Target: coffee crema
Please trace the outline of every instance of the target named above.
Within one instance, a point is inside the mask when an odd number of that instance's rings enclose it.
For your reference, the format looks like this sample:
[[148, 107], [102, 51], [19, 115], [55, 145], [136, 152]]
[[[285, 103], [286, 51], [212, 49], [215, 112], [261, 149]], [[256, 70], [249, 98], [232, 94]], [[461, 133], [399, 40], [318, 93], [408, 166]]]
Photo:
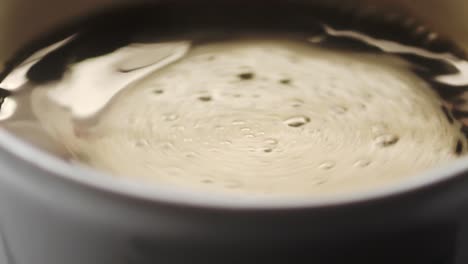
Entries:
[[[66, 160], [109, 172], [116, 177], [130, 178], [157, 185], [173, 185], [207, 192], [257, 196], [310, 196], [361, 191], [396, 183], [465, 154], [467, 147], [466, 131], [465, 92], [468, 85], [468, 63], [456, 48], [426, 29], [410, 28], [388, 17], [351, 19], [355, 14], [345, 14], [326, 9], [328, 17], [318, 8], [242, 8], [234, 6], [217, 15], [206, 9], [197, 9], [179, 20], [149, 19], [156, 16], [140, 9], [112, 15], [126, 23], [120, 25], [121, 31], [109, 31], [115, 25], [108, 22], [91, 23], [67, 39], [34, 55], [12, 71], [2, 83], [3, 102], [0, 117], [2, 127]], [[237, 13], [244, 18], [241, 22], [232, 16]], [[164, 14], [160, 7], [151, 10]], [[141, 18], [132, 22], [135, 14]]]

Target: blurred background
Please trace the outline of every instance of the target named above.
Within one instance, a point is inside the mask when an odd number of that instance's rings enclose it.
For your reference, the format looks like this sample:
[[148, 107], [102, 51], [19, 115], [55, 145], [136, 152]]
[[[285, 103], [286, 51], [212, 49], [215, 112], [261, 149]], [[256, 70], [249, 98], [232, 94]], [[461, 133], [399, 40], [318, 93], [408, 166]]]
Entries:
[[[26, 43], [36, 38], [42, 34], [75, 17], [82, 16], [91, 12], [96, 12], [101, 9], [131, 3], [148, 2], [161, 0], [37, 0], [1, 0], [0, 5], [0, 70], [5, 60]], [[398, 11], [405, 10], [455, 41], [468, 50], [468, 1], [464, 0], [333, 0], [325, 2], [339, 5], [358, 4], [368, 8], [376, 7], [388, 9], [394, 9]], [[322, 0], [303, 0], [307, 1], [324, 1]]]

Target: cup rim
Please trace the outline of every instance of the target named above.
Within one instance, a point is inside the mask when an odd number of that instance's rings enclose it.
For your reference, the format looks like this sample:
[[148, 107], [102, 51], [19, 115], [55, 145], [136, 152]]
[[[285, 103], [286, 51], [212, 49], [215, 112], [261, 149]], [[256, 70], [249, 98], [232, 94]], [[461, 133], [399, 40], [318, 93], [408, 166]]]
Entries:
[[[0, 127], [0, 149], [18, 158], [18, 161], [22, 162], [52, 176], [76, 185], [93, 189], [100, 192], [114, 194], [132, 199], [144, 200], [150, 202], [218, 209], [288, 209], [309, 208], [307, 209], [354, 204], [388, 198], [401, 195], [457, 177], [462, 177], [463, 172], [468, 171], [468, 157], [464, 157], [411, 177], [406, 178], [392, 184], [388, 184], [371, 190], [351, 192], [344, 194], [325, 195], [316, 197], [293, 197], [289, 198], [281, 197], [243, 197], [227, 195], [217, 194], [181, 188], [176, 186], [148, 186], [137, 181], [126, 179], [117, 179], [108, 173], [83, 166], [69, 163], [43, 151], [20, 139], [4, 129]], [[15, 175], [4, 175], [0, 177], [15, 177]]]
[[[114, 194], [133, 199], [138, 199], [153, 202], [210, 208], [229, 209], [279, 209], [314, 208], [347, 205], [394, 197], [446, 181], [456, 177], [462, 177], [463, 172], [468, 172], [468, 156], [463, 157], [417, 174], [411, 177], [407, 177], [391, 184], [387, 184], [374, 189], [354, 191], [343, 194], [322, 195], [312, 197], [292, 197], [288, 198], [262, 197], [245, 197], [217, 194], [183, 188], [176, 186], [148, 186], [137, 181], [126, 179], [117, 179], [109, 173], [84, 166], [69, 163], [43, 151], [24, 141], [0, 127], [0, 151], [5, 151], [14, 156], [22, 163], [33, 167], [51, 176], [65, 180], [72, 184], [94, 189], [100, 192]], [[0, 177], [14, 177], [14, 175], [1, 174]]]

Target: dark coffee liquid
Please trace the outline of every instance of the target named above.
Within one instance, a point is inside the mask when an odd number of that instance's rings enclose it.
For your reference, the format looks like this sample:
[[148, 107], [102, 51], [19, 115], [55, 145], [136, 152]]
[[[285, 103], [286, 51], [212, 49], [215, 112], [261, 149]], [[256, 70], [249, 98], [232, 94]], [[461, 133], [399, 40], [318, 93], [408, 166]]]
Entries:
[[267, 7], [258, 5], [204, 6], [156, 6], [128, 9], [91, 19], [75, 27], [68, 38], [31, 56], [23, 62], [12, 60], [12, 69], [0, 85], [2, 100], [0, 119], [3, 127], [66, 160], [77, 161], [120, 176], [214, 192], [255, 195], [312, 195], [363, 190], [394, 183], [466, 153], [468, 129], [468, 106], [465, 101], [468, 84], [468, 62], [455, 46], [427, 28], [403, 17], [378, 12], [365, 14], [319, 6], [272, 5]]

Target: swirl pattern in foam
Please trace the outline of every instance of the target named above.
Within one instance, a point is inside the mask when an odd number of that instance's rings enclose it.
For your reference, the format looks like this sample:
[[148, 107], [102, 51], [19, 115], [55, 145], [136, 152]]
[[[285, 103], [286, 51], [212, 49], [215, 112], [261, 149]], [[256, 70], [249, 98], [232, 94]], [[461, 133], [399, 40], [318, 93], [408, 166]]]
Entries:
[[[357, 191], [389, 184], [458, 157], [453, 148], [460, 143], [463, 150], [467, 141], [461, 136], [460, 127], [449, 122], [441, 109], [441, 101], [429, 84], [412, 72], [409, 63], [393, 55], [334, 49], [281, 38], [247, 38], [225, 41], [215, 41], [194, 45], [181, 56], [143, 78], [126, 83], [126, 88], [116, 92], [95, 123], [76, 122], [52, 86], [34, 90], [32, 96], [33, 108], [42, 126], [65, 146], [74, 158], [93, 167], [111, 172], [120, 177], [130, 177], [154, 184], [173, 185], [216, 193], [229, 193], [243, 195], [304, 196]], [[73, 103], [86, 105], [86, 100]], [[100, 87], [86, 87], [95, 90]]]

